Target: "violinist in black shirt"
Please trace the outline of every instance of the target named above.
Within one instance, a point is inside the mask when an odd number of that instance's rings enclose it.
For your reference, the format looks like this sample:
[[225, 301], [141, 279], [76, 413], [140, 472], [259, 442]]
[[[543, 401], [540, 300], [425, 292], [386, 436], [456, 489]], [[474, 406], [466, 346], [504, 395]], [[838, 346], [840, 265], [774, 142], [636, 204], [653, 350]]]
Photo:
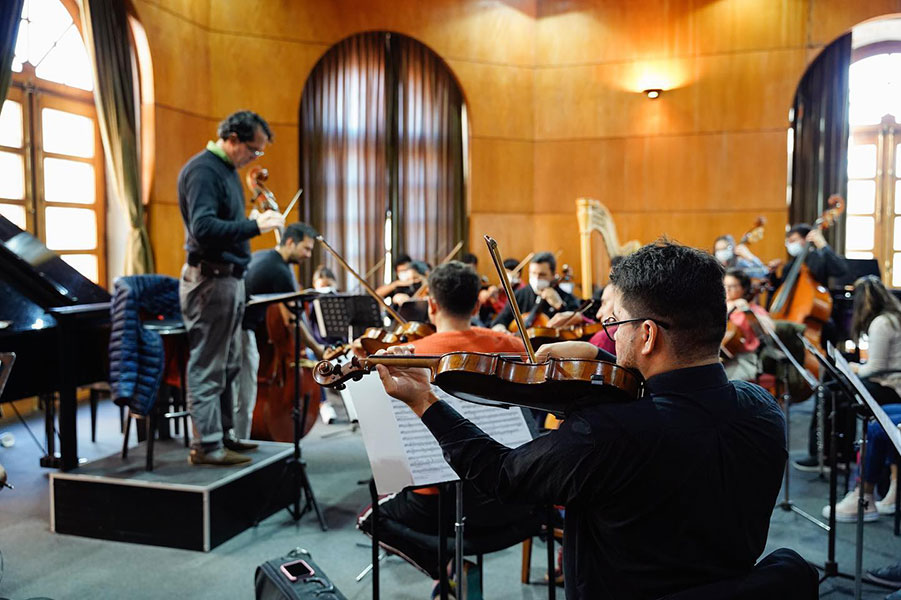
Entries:
[[[556, 259], [551, 252], [541, 252], [534, 256], [529, 265], [529, 278], [528, 285], [523, 286], [514, 293], [519, 307], [524, 314], [531, 311], [539, 304], [540, 300], [544, 300], [543, 312], [550, 318], [559, 311], [576, 310], [579, 306], [579, 302], [575, 297], [553, 285], [556, 273]], [[499, 331], [506, 331], [513, 319], [512, 307], [508, 303], [491, 324], [492, 328]]]
[[[610, 401], [599, 390], [596, 404], [570, 411], [561, 427], [514, 450], [500, 445], [432, 394], [427, 370], [377, 366], [386, 392], [409, 405], [438, 440], [450, 465], [468, 484], [502, 502], [559, 504], [565, 506], [564, 571], [567, 599], [649, 599], [749, 573], [763, 550], [786, 459], [784, 418], [773, 397], [755, 384], [728, 380], [717, 355], [727, 322], [722, 267], [710, 254], [664, 241], [644, 247], [614, 267], [610, 280], [616, 287], [613, 304], [617, 363], [638, 370], [646, 381], [646, 393], [631, 403]], [[538, 357], [593, 358], [609, 354], [585, 342], [564, 342], [541, 347]]]

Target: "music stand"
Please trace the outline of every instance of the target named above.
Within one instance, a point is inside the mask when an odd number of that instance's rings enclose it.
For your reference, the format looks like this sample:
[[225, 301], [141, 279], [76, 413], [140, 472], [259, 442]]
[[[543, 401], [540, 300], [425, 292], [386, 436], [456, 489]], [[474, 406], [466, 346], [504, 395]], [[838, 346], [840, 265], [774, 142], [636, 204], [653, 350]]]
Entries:
[[[786, 450], [790, 449], [790, 406], [792, 398], [789, 386], [788, 369], [789, 364], [796, 369], [811, 389], [817, 390], [821, 389], [821, 383], [798, 362], [766, 320], [756, 319], [764, 334], [777, 348], [783, 356], [779, 359], [783, 409], [786, 431]], [[790, 464], [787, 460], [784, 475], [784, 495], [779, 507], [786, 511], [792, 511], [818, 526], [828, 531], [828, 526], [815, 517], [795, 505], [790, 498]]]
[[[1, 397], [16, 358], [16, 354], [11, 352], [0, 353], [0, 395]], [[0, 464], [0, 492], [5, 487], [11, 489], [15, 488], [7, 482], [7, 475], [5, 470]]]
[[380, 308], [377, 302], [368, 295], [319, 295], [313, 302], [313, 309], [319, 334], [324, 338], [337, 338], [349, 341], [358, 338], [368, 327], [379, 327], [383, 325]]
[[[852, 398], [856, 397], [857, 401], [875, 417], [875, 421], [885, 432], [898, 453], [901, 454], [901, 432], [866, 388], [861, 380], [852, 370], [846, 359], [829, 343], [828, 352], [835, 363], [834, 367], [827, 367], [837, 378]], [[859, 490], [856, 538], [855, 585], [855, 599], [859, 600], [862, 596], [863, 525], [864, 510], [866, 503], [864, 497], [863, 466], [866, 456], [867, 425], [865, 417], [861, 435], [860, 454], [860, 466], [859, 473], [860, 481]], [[894, 590], [894, 586], [881, 586]], [[874, 582], [867, 582], [877, 585], [882, 585]]]
[[[309, 395], [304, 393], [302, 405], [300, 397], [301, 379], [300, 373], [301, 367], [301, 340], [300, 327], [303, 302], [320, 297], [319, 293], [306, 291], [252, 295], [247, 303], [247, 308], [255, 306], [267, 306], [274, 303], [283, 302], [294, 314], [294, 348], [293, 367], [295, 384], [292, 411], [293, 437], [294, 450], [292, 458], [286, 461], [279, 479], [279, 486], [275, 489], [254, 521], [256, 526], [280, 493], [282, 485], [290, 478], [296, 493], [293, 497], [293, 506], [286, 507], [295, 521], [299, 521], [302, 516], [311, 510], [315, 511], [322, 530], [327, 531], [326, 522], [316, 499], [306, 471], [306, 465], [302, 458], [302, 451], [300, 442], [306, 423], [306, 416], [310, 400]], [[301, 510], [301, 498], [303, 494], [305, 504]]]

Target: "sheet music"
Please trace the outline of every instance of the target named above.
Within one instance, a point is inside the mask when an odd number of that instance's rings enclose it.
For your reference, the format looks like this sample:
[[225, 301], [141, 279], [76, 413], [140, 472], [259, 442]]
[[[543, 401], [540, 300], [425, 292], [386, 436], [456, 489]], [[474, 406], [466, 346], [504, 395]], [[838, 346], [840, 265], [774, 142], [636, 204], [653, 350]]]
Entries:
[[[458, 476], [445, 461], [439, 444], [417, 415], [403, 403], [387, 395], [378, 376], [369, 375], [356, 382], [348, 382], [347, 392], [351, 394], [356, 408], [362, 435], [378, 492], [382, 494], [394, 493], [411, 486], [422, 486], [458, 480]], [[532, 439], [521, 408], [505, 409], [479, 405], [458, 400], [433, 387], [436, 395], [499, 442], [510, 447], [516, 447]]]

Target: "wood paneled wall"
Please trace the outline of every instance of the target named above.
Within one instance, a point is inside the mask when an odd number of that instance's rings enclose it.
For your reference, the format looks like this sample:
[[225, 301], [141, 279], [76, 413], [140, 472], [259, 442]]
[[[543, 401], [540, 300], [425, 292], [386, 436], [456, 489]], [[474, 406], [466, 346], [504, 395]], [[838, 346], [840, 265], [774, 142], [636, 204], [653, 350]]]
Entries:
[[[150, 211], [152, 239], [160, 272], [176, 275], [184, 257], [175, 183], [179, 167], [215, 135], [216, 122], [236, 108], [259, 111], [273, 126], [277, 140], [258, 163], [270, 169], [272, 190], [287, 202], [298, 186], [298, 108], [305, 79], [324, 51], [344, 37], [364, 30], [385, 29], [409, 35], [428, 45], [447, 61], [464, 91], [470, 118], [469, 242], [488, 270], [482, 235], [488, 232], [498, 239], [505, 255], [522, 256], [532, 249], [565, 250], [561, 260], [580, 270], [574, 199], [582, 195], [600, 199], [612, 211], [622, 240], [636, 238], [646, 243], [663, 234], [692, 245], [708, 247], [719, 232], [742, 233], [760, 213], [770, 219], [766, 239], [756, 248], [764, 259], [780, 256], [785, 223], [786, 139], [787, 116], [795, 88], [807, 64], [823, 46], [855, 24], [878, 15], [901, 12], [901, 0], [618, 0], [357, 0], [258, 0], [134, 0], [153, 52], [157, 110], [157, 164]], [[638, 92], [647, 87], [668, 87], [660, 99], [651, 101]], [[255, 240], [255, 249], [272, 243], [271, 235]]]

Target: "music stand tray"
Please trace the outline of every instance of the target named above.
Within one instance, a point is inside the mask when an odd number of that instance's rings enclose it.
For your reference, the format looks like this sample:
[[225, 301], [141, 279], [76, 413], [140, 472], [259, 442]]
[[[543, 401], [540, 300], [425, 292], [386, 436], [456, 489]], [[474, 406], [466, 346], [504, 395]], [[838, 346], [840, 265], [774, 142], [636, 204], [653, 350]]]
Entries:
[[320, 295], [313, 300], [313, 308], [317, 329], [322, 338], [354, 339], [363, 333], [366, 328], [383, 326], [379, 304], [374, 299], [367, 295]]

